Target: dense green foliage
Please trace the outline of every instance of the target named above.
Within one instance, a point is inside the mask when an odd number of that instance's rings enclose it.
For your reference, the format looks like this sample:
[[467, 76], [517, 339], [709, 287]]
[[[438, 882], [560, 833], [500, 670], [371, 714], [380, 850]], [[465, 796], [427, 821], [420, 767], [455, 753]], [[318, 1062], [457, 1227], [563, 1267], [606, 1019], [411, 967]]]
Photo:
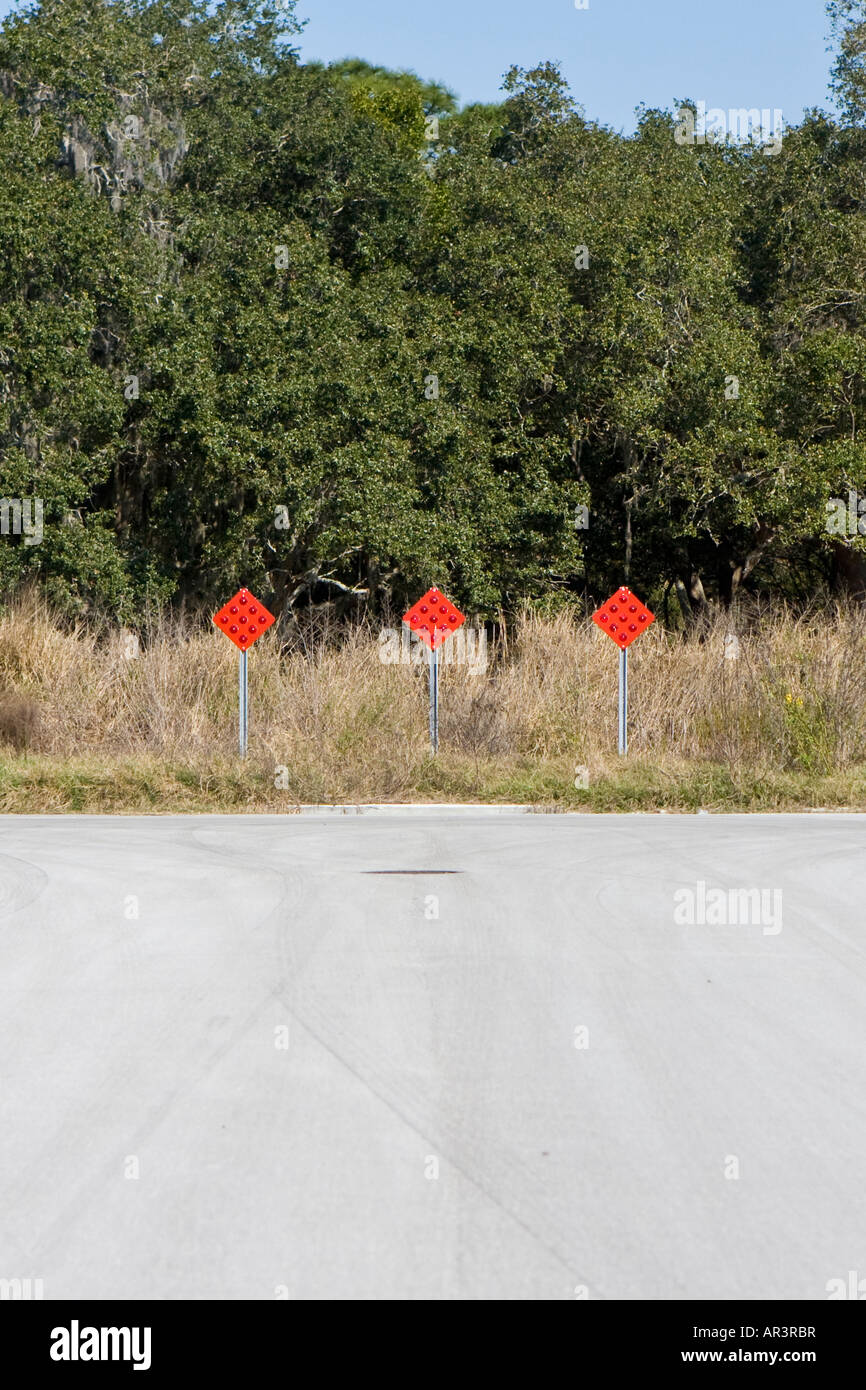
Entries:
[[863, 584], [862, 538], [827, 533], [827, 499], [865, 491], [866, 363], [863, 274], [866, 259], [865, 0], [839, 0], [830, 7], [839, 46], [834, 78], [843, 118], [814, 112], [774, 150], [752, 143], [677, 144], [675, 112], [645, 111], [633, 138], [591, 124], [573, 104], [553, 64], [507, 74], [501, 104], [459, 110], [447, 89], [356, 61], [326, 66], [298, 62], [293, 4], [253, 0], [46, 0], [5, 21], [0, 49], [0, 496], [44, 499], [44, 538], [0, 537], [0, 592], [34, 576], [53, 598], [72, 608], [107, 607], [128, 619], [145, 599], [210, 605], [244, 582], [280, 607], [327, 600], [392, 608], [434, 581], [479, 614], [585, 591], [599, 599], [624, 578], [651, 600], [675, 586], [684, 604], [731, 598], [741, 586], [803, 600], [828, 583]]

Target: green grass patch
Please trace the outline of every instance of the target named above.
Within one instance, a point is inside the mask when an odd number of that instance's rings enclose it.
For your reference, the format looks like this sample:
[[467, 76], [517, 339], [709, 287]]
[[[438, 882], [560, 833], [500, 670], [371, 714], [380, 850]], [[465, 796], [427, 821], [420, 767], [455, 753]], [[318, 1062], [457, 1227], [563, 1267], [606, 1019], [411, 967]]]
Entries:
[[301, 804], [383, 801], [529, 803], [543, 810], [589, 812], [763, 812], [821, 809], [866, 810], [866, 764], [828, 774], [812, 769], [737, 768], [715, 763], [692, 763], [640, 758], [616, 760], [591, 771], [587, 788], [576, 787], [573, 759], [477, 758], [442, 750], [437, 758], [425, 754], [376, 769], [349, 762], [329, 775], [316, 765], [287, 766], [286, 786], [275, 786], [274, 770], [269, 760], [252, 756], [244, 763], [226, 756], [201, 765], [148, 757], [80, 756], [66, 759], [44, 754], [0, 753], [0, 812], [29, 814], [62, 813], [289, 813]]

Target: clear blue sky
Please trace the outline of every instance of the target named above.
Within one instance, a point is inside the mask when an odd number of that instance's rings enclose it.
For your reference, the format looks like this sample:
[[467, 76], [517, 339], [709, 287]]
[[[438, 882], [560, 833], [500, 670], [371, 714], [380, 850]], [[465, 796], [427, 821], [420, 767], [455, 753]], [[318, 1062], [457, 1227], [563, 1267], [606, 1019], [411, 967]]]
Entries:
[[[461, 102], [496, 100], [503, 73], [514, 63], [527, 68], [544, 59], [557, 59], [576, 99], [585, 106], [586, 116], [625, 130], [633, 130], [635, 105], [668, 106], [682, 96], [706, 101], [708, 107], [781, 108], [786, 124], [798, 123], [804, 108], [831, 105], [826, 86], [831, 58], [826, 49], [828, 27], [823, 0], [589, 0], [589, 10], [575, 10], [574, 0], [298, 0], [296, 14], [309, 21], [300, 40], [302, 59], [333, 60], [353, 55], [390, 67], [409, 68], [454, 90]], [[0, 0], [0, 17], [15, 7], [9, 0]]]

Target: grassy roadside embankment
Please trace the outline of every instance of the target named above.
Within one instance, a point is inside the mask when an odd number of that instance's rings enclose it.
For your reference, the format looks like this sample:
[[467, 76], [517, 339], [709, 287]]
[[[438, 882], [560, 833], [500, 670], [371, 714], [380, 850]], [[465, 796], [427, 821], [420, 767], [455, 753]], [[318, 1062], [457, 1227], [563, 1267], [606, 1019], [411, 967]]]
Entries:
[[[143, 634], [139, 656], [129, 660], [129, 643], [119, 629], [60, 623], [40, 602], [27, 598], [0, 614], [0, 813], [288, 812], [309, 802], [430, 801], [529, 802], [551, 810], [636, 811], [760, 811], [866, 808], [866, 616], [855, 606], [795, 619], [782, 611], [747, 621], [720, 618], [715, 628], [687, 638], [652, 627], [630, 656], [630, 753], [625, 760], [616, 756], [616, 649], [591, 623], [563, 614], [547, 619], [527, 614], [492, 651], [486, 673], [452, 665], [441, 672], [440, 756], [431, 758], [427, 741], [426, 671], [421, 665], [382, 664], [376, 631], [368, 626], [305, 643], [267, 636], [250, 656], [250, 755], [243, 764], [236, 754], [237, 669], [235, 649], [213, 630], [161, 620]], [[739, 659], [725, 658], [725, 634], [739, 633]]]

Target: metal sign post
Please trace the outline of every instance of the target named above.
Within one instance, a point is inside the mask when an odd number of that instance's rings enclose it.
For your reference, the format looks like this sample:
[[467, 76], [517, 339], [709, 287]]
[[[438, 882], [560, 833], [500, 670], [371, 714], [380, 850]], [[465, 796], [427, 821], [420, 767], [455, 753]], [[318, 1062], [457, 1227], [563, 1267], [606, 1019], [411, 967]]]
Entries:
[[238, 705], [238, 740], [240, 757], [246, 757], [248, 742], [248, 652], [253, 643], [277, 620], [247, 589], [241, 589], [226, 605], [213, 616], [213, 623], [239, 648]]
[[245, 757], [247, 753], [248, 733], [248, 652], [244, 650], [239, 653], [239, 753], [241, 757]]
[[431, 748], [434, 753], [438, 752], [438, 652], [437, 648], [431, 648], [429, 658], [429, 725]]
[[597, 626], [615, 641], [619, 649], [618, 740], [618, 751], [621, 756], [628, 753], [628, 647], [654, 620], [654, 614], [624, 585], [591, 616]]
[[627, 716], [628, 704], [628, 653], [627, 648], [621, 648], [619, 655], [619, 704], [618, 727], [618, 751], [621, 756], [627, 754], [628, 748]]
[[403, 620], [430, 649], [429, 668], [429, 729], [431, 749], [435, 755], [438, 751], [439, 738], [438, 723], [438, 648], [465, 622], [465, 617], [438, 589], [432, 588], [403, 615]]

